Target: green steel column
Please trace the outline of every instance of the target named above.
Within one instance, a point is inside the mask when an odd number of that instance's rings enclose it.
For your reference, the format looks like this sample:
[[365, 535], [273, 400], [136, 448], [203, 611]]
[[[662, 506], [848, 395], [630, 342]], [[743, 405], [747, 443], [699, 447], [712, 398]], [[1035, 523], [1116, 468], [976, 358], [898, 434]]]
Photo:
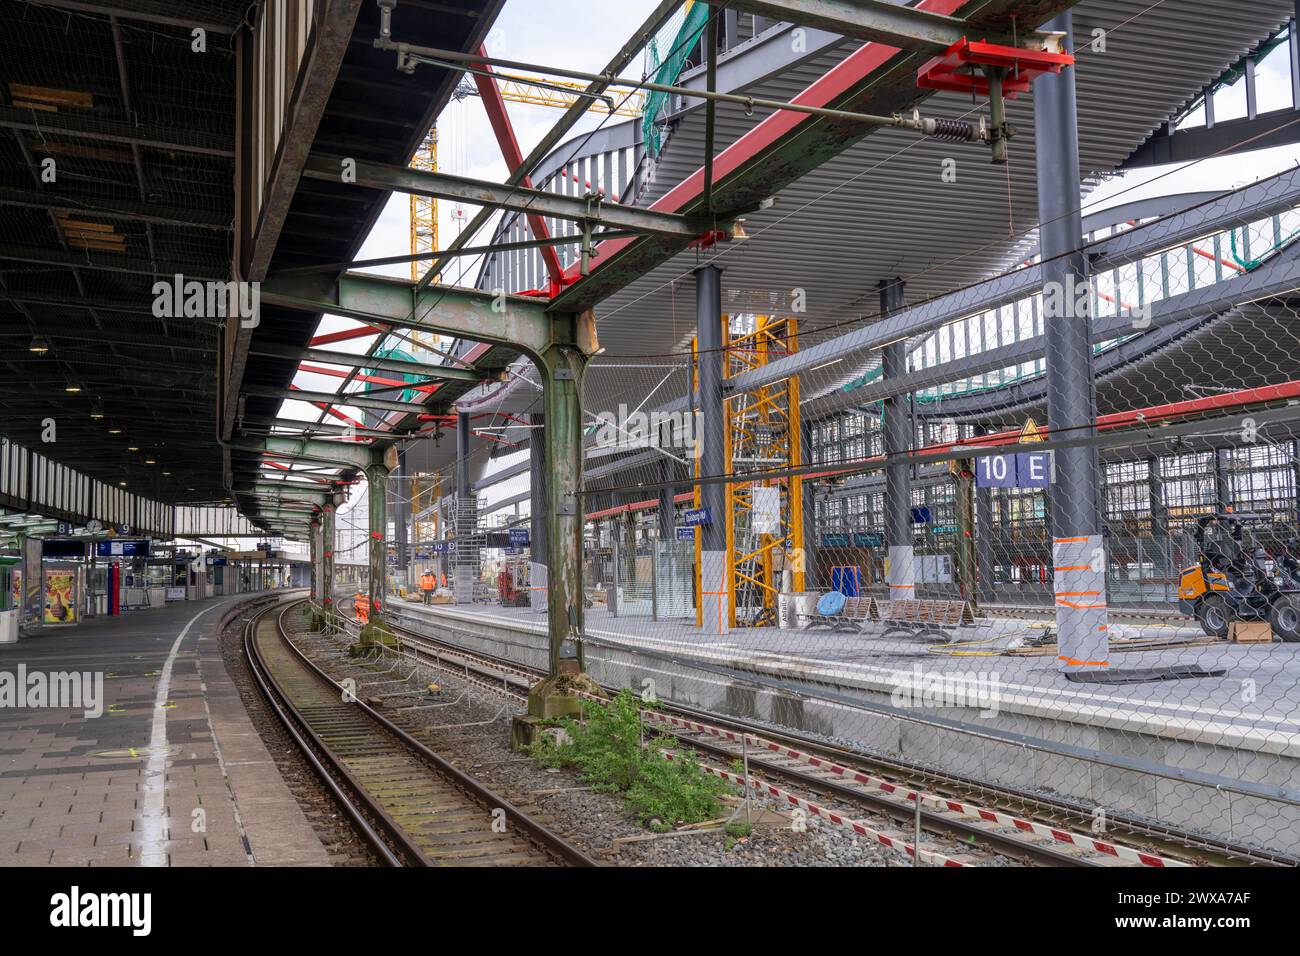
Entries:
[[319, 614], [315, 607], [319, 602], [321, 598], [319, 587], [323, 575], [319, 573], [318, 563], [321, 559], [320, 534], [320, 524], [319, 517], [314, 514], [310, 520], [308, 540], [309, 546], [309, 569], [310, 601], [309, 610], [310, 618], [313, 629], [319, 629], [320, 623]]
[[594, 338], [590, 313], [556, 316], [556, 342], [539, 357], [544, 380], [544, 398], [547, 486], [551, 524], [548, 545], [548, 617], [550, 644], [549, 667], [552, 676], [561, 673], [561, 661], [575, 661], [578, 672], [586, 670], [582, 641], [584, 616], [582, 471], [583, 467], [582, 388], [590, 350], [579, 346], [584, 333]]
[[337, 494], [333, 500], [324, 506], [322, 518], [322, 603], [328, 612], [335, 611], [334, 590], [334, 560]]
[[368, 489], [369, 538], [369, 588], [370, 614], [368, 624], [362, 629], [360, 643], [364, 646], [382, 640], [382, 627], [386, 602], [387, 564], [387, 480], [396, 462], [396, 449], [391, 447], [382, 452], [377, 451], [371, 463], [365, 470]]

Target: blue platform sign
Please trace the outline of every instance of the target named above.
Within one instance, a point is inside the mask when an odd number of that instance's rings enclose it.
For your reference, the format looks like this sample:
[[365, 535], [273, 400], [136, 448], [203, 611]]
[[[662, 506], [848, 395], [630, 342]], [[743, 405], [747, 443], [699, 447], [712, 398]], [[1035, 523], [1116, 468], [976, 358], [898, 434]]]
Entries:
[[1053, 482], [1054, 474], [1052, 451], [1040, 452], [1020, 453], [1016, 454], [1016, 462], [1018, 486], [1022, 488], [1046, 488]]
[[1016, 455], [994, 455], [977, 458], [976, 463], [976, 488], [1017, 488]]
[[683, 521], [688, 526], [712, 526], [712, 517], [710, 508], [705, 507], [696, 509], [688, 509], [683, 512]]
[[913, 507], [911, 511], [912, 524], [925, 524], [930, 522], [932, 517], [931, 508], [923, 506], [921, 507]]
[[980, 457], [976, 461], [976, 486], [982, 488], [1031, 488], [1044, 489], [1050, 486], [1054, 479], [1052, 451], [1042, 451]]
[[675, 536], [678, 541], [694, 541], [696, 532], [694, 527], [677, 526], [675, 529]]
[[526, 547], [530, 545], [530, 534], [529, 529], [523, 528], [511, 528], [509, 531], [509, 541], [513, 547]]
[[430, 545], [431, 552], [436, 554], [447, 553], [455, 551], [455, 541], [445, 541], [443, 542], [435, 542]]

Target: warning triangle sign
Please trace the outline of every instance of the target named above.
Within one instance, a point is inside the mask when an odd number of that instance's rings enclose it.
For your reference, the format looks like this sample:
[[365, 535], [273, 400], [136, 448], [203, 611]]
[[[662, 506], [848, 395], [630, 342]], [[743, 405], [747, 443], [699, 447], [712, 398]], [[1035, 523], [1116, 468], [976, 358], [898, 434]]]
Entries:
[[1027, 418], [1020, 432], [1020, 443], [1045, 441], [1045, 437], [1032, 417]]

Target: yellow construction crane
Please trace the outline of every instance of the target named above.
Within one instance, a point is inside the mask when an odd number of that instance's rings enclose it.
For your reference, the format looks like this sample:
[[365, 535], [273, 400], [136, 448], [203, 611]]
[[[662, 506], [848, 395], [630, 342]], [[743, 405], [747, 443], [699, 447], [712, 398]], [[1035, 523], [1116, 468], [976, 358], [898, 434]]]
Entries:
[[[586, 89], [588, 84], [577, 81], [547, 78], [545, 86], [539, 86], [520, 80], [498, 77], [497, 84], [505, 101], [563, 109], [567, 109], [579, 98], [578, 94]], [[644, 103], [644, 93], [637, 91], [629, 94], [619, 93], [617, 102], [613, 97], [592, 99], [587, 98], [590, 111], [638, 119], [642, 114]], [[553, 89], [560, 86], [566, 89]]]
[[[410, 251], [413, 256], [438, 250], [437, 199], [411, 193], [410, 198]], [[427, 172], [436, 172], [438, 168], [438, 135], [436, 126], [431, 128], [417, 150], [410, 164], [411, 168]], [[410, 262], [412, 281], [418, 281], [428, 264], [428, 260], [417, 260]]]

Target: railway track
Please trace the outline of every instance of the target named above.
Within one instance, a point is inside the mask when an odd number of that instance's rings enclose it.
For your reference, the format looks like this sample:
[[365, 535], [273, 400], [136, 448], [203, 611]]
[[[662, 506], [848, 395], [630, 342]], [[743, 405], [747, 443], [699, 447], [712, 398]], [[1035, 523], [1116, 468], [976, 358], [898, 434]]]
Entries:
[[[1108, 835], [1094, 838], [1077, 808], [1038, 796], [1009, 791], [1002, 795], [990, 787], [885, 760], [879, 760], [742, 721], [661, 702], [659, 727], [687, 746], [728, 763], [746, 757], [755, 774], [791, 784], [798, 792], [863, 806], [901, 826], [915, 822], [918, 797], [921, 804], [921, 830], [962, 842], [964, 852], [975, 846], [1036, 865], [1081, 866], [1293, 865], [1293, 861], [1269, 857], [1246, 848], [1214, 844], [1188, 835], [1112, 818]], [[404, 644], [432, 664], [482, 687], [522, 699], [541, 672], [395, 626]], [[908, 830], [889, 832], [893, 841], [912, 840]]]
[[584, 853], [458, 769], [337, 683], [292, 645], [284, 625], [284, 616], [303, 602], [293, 602], [266, 609], [247, 623], [243, 641], [252, 674], [269, 703], [311, 765], [376, 852], [388, 865], [520, 866], [595, 865]]
[[[725, 768], [738, 760], [746, 762], [753, 778], [747, 782], [755, 790], [822, 816], [855, 832], [911, 853], [915, 850], [916, 799], [921, 796], [920, 830], [963, 843], [959, 849], [942, 852], [921, 848], [922, 859], [942, 865], [980, 865], [997, 854], [1040, 865], [1126, 865], [1123, 856], [1063, 843], [1052, 837], [1025, 831], [1006, 820], [971, 818], [948, 807], [928, 805], [926, 797], [915, 791], [886, 784], [887, 790], [857, 780], [841, 766], [822, 760], [812, 765], [773, 741], [668, 714], [675, 709], [663, 704], [662, 718], [654, 727], [702, 755], [717, 757], [723, 762], [705, 768], [744, 788], [747, 779]], [[435, 644], [427, 638], [399, 628], [403, 642], [444, 667], [484, 688], [525, 700], [528, 685], [540, 675], [512, 665]], [[893, 825], [866, 829], [853, 820], [801, 795], [861, 806], [888, 818]], [[770, 785], [773, 780], [798, 787], [798, 794]]]

